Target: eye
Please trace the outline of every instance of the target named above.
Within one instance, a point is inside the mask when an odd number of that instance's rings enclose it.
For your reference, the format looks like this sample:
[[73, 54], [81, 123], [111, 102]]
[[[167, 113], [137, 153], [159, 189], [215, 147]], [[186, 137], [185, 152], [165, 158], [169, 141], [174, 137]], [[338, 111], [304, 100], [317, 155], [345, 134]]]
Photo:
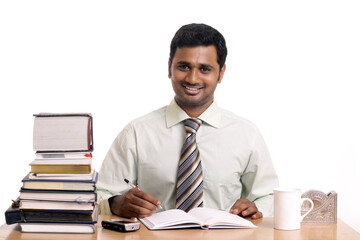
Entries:
[[188, 70], [189, 70], [189, 66], [186, 64], [181, 64], [177, 65], [177, 68], [183, 71]]
[[209, 72], [212, 70], [211, 68], [207, 66], [204, 66], [199, 69], [204, 73]]

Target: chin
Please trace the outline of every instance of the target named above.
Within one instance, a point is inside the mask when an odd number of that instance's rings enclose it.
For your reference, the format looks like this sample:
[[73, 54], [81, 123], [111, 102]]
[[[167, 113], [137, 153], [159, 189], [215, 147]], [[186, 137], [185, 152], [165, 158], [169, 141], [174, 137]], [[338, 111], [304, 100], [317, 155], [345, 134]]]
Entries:
[[207, 104], [207, 101], [197, 100], [189, 100], [185, 101], [181, 101], [181, 103], [182, 105], [195, 108], [196, 107], [201, 107]]

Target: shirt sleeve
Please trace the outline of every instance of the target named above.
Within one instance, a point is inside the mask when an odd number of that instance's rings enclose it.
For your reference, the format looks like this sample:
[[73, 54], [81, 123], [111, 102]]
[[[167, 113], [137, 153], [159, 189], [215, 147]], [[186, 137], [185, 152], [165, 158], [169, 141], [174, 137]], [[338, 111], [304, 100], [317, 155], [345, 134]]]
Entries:
[[275, 169], [271, 160], [269, 152], [263, 138], [259, 132], [258, 132], [255, 138], [252, 146], [252, 150], [249, 157], [248, 164], [241, 177], [242, 187], [242, 191], [241, 198], [246, 198], [255, 203], [260, 211], [262, 212], [264, 217], [272, 216], [273, 212], [273, 189], [278, 186], [278, 178]]
[[101, 167], [97, 184], [97, 188], [98, 198], [97, 203], [99, 210], [99, 214], [111, 214], [110, 207], [108, 201], [109, 198], [113, 196], [123, 194], [129, 190], [129, 186], [125, 183], [124, 178], [128, 179], [130, 181], [136, 183], [137, 175], [136, 167], [137, 163], [136, 144], [136, 140], [132, 126], [127, 126], [115, 139], [106, 155]]

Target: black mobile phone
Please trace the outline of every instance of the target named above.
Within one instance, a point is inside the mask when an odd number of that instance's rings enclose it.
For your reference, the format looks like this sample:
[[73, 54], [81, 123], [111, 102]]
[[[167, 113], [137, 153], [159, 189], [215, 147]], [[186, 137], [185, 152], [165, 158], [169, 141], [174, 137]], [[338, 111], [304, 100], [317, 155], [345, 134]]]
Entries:
[[121, 232], [129, 232], [138, 230], [140, 227], [140, 223], [138, 222], [129, 221], [117, 219], [109, 219], [107, 220], [103, 220], [102, 223], [102, 227], [108, 229]]

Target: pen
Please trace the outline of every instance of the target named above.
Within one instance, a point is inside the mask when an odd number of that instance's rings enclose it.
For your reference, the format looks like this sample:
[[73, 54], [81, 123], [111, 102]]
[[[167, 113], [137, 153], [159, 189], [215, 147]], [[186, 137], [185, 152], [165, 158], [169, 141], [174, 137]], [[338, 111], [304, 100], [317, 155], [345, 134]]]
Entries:
[[[137, 186], [132, 183], [127, 179], [125, 177], [124, 181], [132, 188], [140, 190], [138, 187], [139, 186]], [[163, 209], [161, 205], [158, 206], [162, 211]]]
[[134, 188], [140, 190], [140, 189], [128, 180], [126, 179], [123, 180], [132, 188]]

